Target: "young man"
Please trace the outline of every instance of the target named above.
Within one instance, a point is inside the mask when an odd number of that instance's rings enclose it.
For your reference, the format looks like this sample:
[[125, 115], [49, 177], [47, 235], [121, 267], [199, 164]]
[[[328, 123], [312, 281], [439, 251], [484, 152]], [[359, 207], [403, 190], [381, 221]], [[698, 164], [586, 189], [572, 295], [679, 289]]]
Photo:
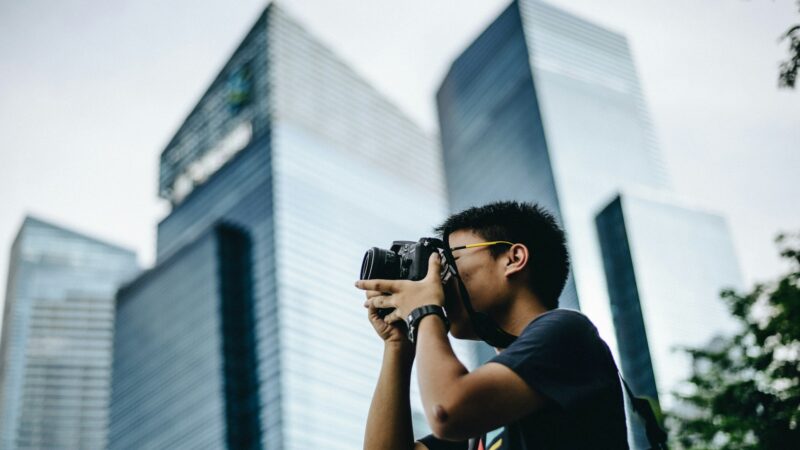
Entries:
[[[382, 369], [369, 412], [364, 449], [483, 449], [487, 450], [580, 449], [627, 449], [623, 397], [615, 364], [609, 350], [591, 322], [578, 312], [556, 308], [568, 274], [568, 259], [564, 235], [552, 216], [534, 204], [498, 202], [452, 215], [437, 231], [451, 248], [459, 272], [475, 310], [488, 314], [503, 331], [519, 337], [507, 348], [497, 348], [497, 357], [470, 373], [456, 357], [449, 342], [445, 320], [438, 314], [426, 314], [417, 323], [415, 345], [410, 342], [400, 324], [418, 307], [433, 305], [427, 312], [443, 306], [451, 323], [450, 334], [459, 339], [478, 339], [451, 278], [445, 293], [439, 277], [441, 265], [438, 254], [431, 257], [427, 277], [421, 281], [395, 280], [362, 280], [355, 285], [366, 291], [369, 320], [385, 343]], [[423, 406], [433, 434], [414, 443], [410, 418], [409, 391], [411, 367], [415, 357]], [[381, 320], [377, 308], [396, 309]]]

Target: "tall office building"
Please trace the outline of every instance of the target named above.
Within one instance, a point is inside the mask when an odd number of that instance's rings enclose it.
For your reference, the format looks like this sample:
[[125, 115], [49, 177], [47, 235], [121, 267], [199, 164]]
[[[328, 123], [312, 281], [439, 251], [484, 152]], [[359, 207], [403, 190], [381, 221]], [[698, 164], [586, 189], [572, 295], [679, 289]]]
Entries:
[[741, 277], [727, 224], [720, 216], [683, 205], [663, 195], [638, 192], [621, 194], [609, 203], [595, 219], [602, 251], [623, 374], [636, 393], [659, 401], [666, 406], [671, 406], [671, 395], [690, 374], [689, 358], [679, 348], [705, 346], [717, 334], [735, 331], [735, 324], [719, 295], [725, 288], [742, 289]]
[[257, 369], [251, 263], [251, 239], [243, 230], [220, 223], [121, 290], [118, 297], [111, 421], [112, 425], [111, 448], [260, 448], [261, 433], [260, 412], [257, 404], [259, 383]]
[[114, 297], [118, 286], [136, 275], [137, 267], [135, 254], [128, 250], [27, 216], [12, 246], [0, 348], [0, 447], [34, 449], [70, 448], [101, 449], [107, 446], [108, 416], [114, 318]]
[[594, 216], [620, 189], [642, 185], [659, 189], [667, 186], [627, 40], [621, 35], [536, 0], [515, 0], [453, 63], [437, 94], [437, 100], [450, 210], [502, 199], [537, 202], [553, 212], [565, 228], [572, 261], [572, 273], [560, 301], [562, 307], [579, 308], [593, 320], [604, 337], [614, 349], [614, 336], [600, 253], [594, 226]]
[[[442, 220], [446, 209], [441, 160], [435, 142], [274, 3], [270, 4], [162, 153], [159, 194], [173, 203], [172, 211], [158, 226], [157, 266], [120, 294], [112, 404], [111, 448], [148, 448], [173, 446], [284, 449], [349, 449], [361, 447], [366, 417], [379, 370], [383, 347], [366, 318], [362, 292], [353, 289], [365, 250], [372, 246], [388, 247], [394, 239], [419, 239]], [[240, 256], [251, 263], [228, 267], [218, 251], [223, 246], [218, 227], [235, 230], [241, 241]], [[224, 311], [226, 272], [248, 296], [240, 297], [238, 310]], [[250, 407], [244, 416], [258, 419], [235, 431], [228, 412]], [[254, 356], [244, 366], [228, 371], [231, 349]], [[417, 435], [425, 432], [426, 426], [417, 394], [412, 403]], [[231, 317], [242, 317], [246, 328], [233, 337], [226, 326]], [[239, 385], [248, 386], [236, 394], [226, 387]]]
[[[719, 296], [723, 288], [741, 289], [741, 278], [727, 225], [722, 217], [685, 206], [664, 193], [639, 191], [635, 193], [626, 192], [615, 197], [596, 217], [597, 234], [602, 250], [611, 308], [617, 340], [622, 374], [637, 395], [652, 399], [664, 410], [676, 407], [672, 394], [681, 390], [681, 382], [691, 375], [690, 358], [680, 348], [706, 346], [714, 336], [734, 332], [736, 325]], [[641, 423], [631, 422], [631, 448], [650, 449]]]

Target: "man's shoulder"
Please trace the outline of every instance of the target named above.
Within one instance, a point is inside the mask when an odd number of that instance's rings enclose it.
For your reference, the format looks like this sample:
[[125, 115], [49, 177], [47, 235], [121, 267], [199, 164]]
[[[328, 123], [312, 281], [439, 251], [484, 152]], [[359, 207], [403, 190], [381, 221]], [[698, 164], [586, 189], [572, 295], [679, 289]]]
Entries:
[[577, 310], [564, 308], [556, 308], [547, 311], [539, 316], [530, 323], [534, 323], [538, 320], [546, 319], [551, 320], [577, 320], [582, 321], [591, 322], [587, 316]]
[[581, 329], [596, 330], [596, 328], [589, 318], [580, 312], [575, 310], [559, 308], [548, 311], [532, 320], [522, 332], [521, 337], [532, 334], [537, 334], [548, 331], [560, 332], [573, 332]]
[[600, 337], [597, 329], [587, 316], [577, 311], [565, 309], [555, 309], [541, 315], [532, 321], [526, 327], [514, 343], [490, 361], [505, 363], [513, 367], [524, 362], [532, 364], [558, 365], [564, 367], [571, 367], [577, 364], [572, 356], [576, 354], [589, 355], [596, 355], [596, 357], [580, 359], [585, 363], [590, 360], [603, 365], [607, 363], [608, 346]]

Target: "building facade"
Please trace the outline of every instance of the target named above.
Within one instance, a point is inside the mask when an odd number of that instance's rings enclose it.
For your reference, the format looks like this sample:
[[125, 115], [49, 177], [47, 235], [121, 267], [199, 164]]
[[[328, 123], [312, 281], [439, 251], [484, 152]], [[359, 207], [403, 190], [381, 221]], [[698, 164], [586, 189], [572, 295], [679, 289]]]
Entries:
[[[231, 432], [223, 414], [230, 400], [219, 387], [231, 382], [219, 374], [180, 382], [159, 372], [122, 368], [138, 349], [133, 342], [146, 333], [182, 333], [165, 329], [151, 330], [143, 324], [170, 304], [171, 327], [193, 336], [180, 338], [202, 344], [203, 351], [220, 353], [203, 365], [204, 374], [225, 366], [223, 318], [198, 320], [189, 301], [179, 300], [196, 288], [203, 309], [211, 315], [222, 301], [213, 289], [215, 268], [211, 232], [222, 223], [242, 231], [248, 237], [252, 302], [254, 367], [257, 389], [247, 394], [257, 416], [261, 449], [348, 449], [361, 447], [370, 400], [380, 368], [382, 345], [365, 316], [362, 293], [353, 288], [365, 250], [373, 246], [388, 248], [393, 240], [414, 240], [427, 235], [443, 219], [446, 210], [441, 158], [434, 141], [273, 2], [259, 19], [161, 155], [160, 195], [173, 203], [172, 211], [158, 226], [156, 268], [120, 296], [112, 410], [111, 448], [142, 448], [177, 439], [171, 427], [203, 423], [206, 434], [190, 442], [197, 448], [218, 446]], [[146, 403], [155, 392], [170, 399], [195, 390], [217, 388], [206, 402], [187, 403], [179, 415], [154, 412]], [[428, 431], [415, 385], [412, 404], [417, 435]], [[186, 281], [160, 272], [188, 270]], [[151, 285], [194, 284], [162, 290]], [[205, 253], [202, 257], [188, 257], [186, 248]], [[463, 346], [458, 350], [468, 361], [471, 353]], [[194, 274], [203, 263], [205, 276]], [[135, 432], [136, 427], [147, 427], [148, 433]], [[163, 356], [163, 364], [179, 363]], [[182, 351], [177, 343], [171, 351]]]
[[29, 449], [74, 448], [97, 449], [107, 448], [114, 316], [114, 296], [119, 285], [135, 276], [138, 269], [135, 254], [128, 250], [28, 216], [14, 241], [10, 259], [2, 338], [0, 342], [0, 447], [7, 449], [24, 448]]
[[112, 393], [111, 448], [261, 448], [260, 412], [257, 407], [258, 387], [251, 264], [251, 242], [246, 232], [221, 223], [121, 290], [118, 297], [117, 316], [118, 327], [115, 339], [114, 386]]
[[658, 401], [667, 408], [673, 404], [672, 394], [690, 374], [690, 358], [679, 348], [705, 346], [716, 335], [733, 332], [735, 324], [719, 295], [723, 289], [742, 289], [742, 280], [727, 224], [721, 216], [689, 207], [662, 195], [624, 193], [616, 197], [597, 215], [596, 222], [605, 269], [623, 374], [635, 392]]
[[614, 334], [608, 304], [600, 251], [595, 235], [594, 216], [619, 189], [641, 185], [663, 190], [667, 185], [626, 37], [536, 0], [515, 0], [454, 62], [436, 94], [448, 192], [449, 205], [452, 211], [495, 200], [535, 201], [554, 213], [566, 231], [573, 271], [560, 300], [561, 307], [580, 309], [594, 321], [604, 338], [614, 349]]
[[[684, 388], [681, 383], [691, 375], [691, 359], [681, 348], [698, 348], [709, 344], [714, 337], [734, 332], [736, 325], [720, 297], [722, 289], [742, 289], [741, 277], [727, 224], [722, 217], [685, 205], [663, 193], [639, 191], [619, 194], [596, 217], [597, 234], [601, 248], [619, 354], [620, 370], [636, 395], [649, 398], [662, 409], [673, 410], [680, 406], [673, 397]], [[630, 422], [632, 449], [650, 449], [642, 423]]]

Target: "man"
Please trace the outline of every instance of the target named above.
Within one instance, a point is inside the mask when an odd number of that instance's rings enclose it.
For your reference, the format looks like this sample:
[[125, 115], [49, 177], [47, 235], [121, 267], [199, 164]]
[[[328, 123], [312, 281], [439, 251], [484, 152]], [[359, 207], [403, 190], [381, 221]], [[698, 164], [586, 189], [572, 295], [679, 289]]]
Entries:
[[[556, 308], [568, 274], [568, 259], [564, 234], [550, 214], [533, 204], [500, 202], [466, 210], [449, 218], [437, 230], [450, 248], [474, 309], [487, 314], [503, 331], [519, 337], [489, 362], [470, 373], [456, 357], [447, 337], [446, 319], [430, 312], [417, 320], [415, 345], [406, 338], [402, 321], [420, 306], [433, 305], [420, 311], [434, 311], [443, 306], [451, 324], [450, 333], [458, 339], [479, 339], [457, 291], [449, 282], [446, 296], [440, 280], [440, 255], [431, 255], [427, 277], [422, 280], [361, 280], [355, 286], [366, 291], [369, 320], [385, 343], [382, 369], [369, 412], [364, 449], [514, 449], [623, 449], [627, 446], [623, 398], [616, 367], [608, 347], [587, 318], [578, 312]], [[414, 443], [410, 417], [409, 390], [411, 367], [416, 357], [421, 399], [433, 434]], [[394, 308], [393, 312], [381, 320], [377, 308]]]

